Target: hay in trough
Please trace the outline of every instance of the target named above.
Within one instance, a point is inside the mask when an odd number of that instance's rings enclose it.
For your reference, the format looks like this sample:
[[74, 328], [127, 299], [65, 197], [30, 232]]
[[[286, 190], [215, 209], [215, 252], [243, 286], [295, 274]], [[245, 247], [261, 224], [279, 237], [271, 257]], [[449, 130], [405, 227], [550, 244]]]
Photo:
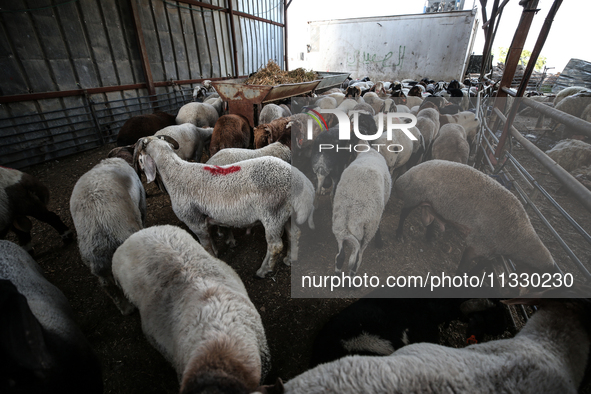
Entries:
[[273, 86], [282, 84], [306, 82], [316, 80], [318, 77], [314, 71], [307, 71], [303, 68], [299, 68], [291, 71], [284, 71], [272, 60], [270, 60], [264, 68], [260, 68], [255, 74], [250, 76], [244, 83], [246, 85], [258, 85]]

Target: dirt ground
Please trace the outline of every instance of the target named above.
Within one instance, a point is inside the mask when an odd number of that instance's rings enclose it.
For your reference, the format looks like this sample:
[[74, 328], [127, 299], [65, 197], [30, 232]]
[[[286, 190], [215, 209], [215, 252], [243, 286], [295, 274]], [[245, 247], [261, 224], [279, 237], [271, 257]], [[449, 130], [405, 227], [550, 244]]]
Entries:
[[[146, 340], [142, 332], [139, 313], [123, 317], [111, 301], [99, 287], [96, 279], [82, 263], [76, 243], [63, 246], [57, 233], [47, 225], [34, 221], [33, 246], [39, 263], [52, 283], [62, 290], [72, 305], [79, 323], [102, 363], [105, 393], [178, 393], [178, 385], [175, 371]], [[327, 320], [355, 299], [329, 299], [292, 298], [290, 291], [290, 268], [280, 263], [273, 275], [263, 280], [252, 278], [264, 256], [266, 248], [263, 227], [254, 227], [251, 236], [239, 229], [234, 231], [237, 243], [234, 248], [221, 248], [220, 257], [238, 272], [261, 315], [271, 350], [273, 367], [266, 381], [273, 382], [277, 376], [287, 380], [306, 370], [314, 337]], [[458, 233], [452, 229], [440, 235], [434, 243], [424, 241], [424, 230], [417, 212], [410, 215], [405, 226], [406, 242], [402, 244], [394, 243], [394, 234], [398, 221], [400, 203], [393, 197], [388, 203], [383, 219], [382, 234], [385, 246], [378, 250], [371, 244], [366, 252], [367, 261], [380, 261], [380, 256], [389, 256], [387, 264], [395, 264], [400, 269], [425, 262], [435, 262], [439, 268], [447, 271], [454, 270], [458, 263], [464, 246]], [[51, 191], [50, 209], [55, 212], [73, 229], [72, 220], [69, 211], [69, 197], [78, 178], [105, 157], [112, 146], [106, 146], [95, 150], [28, 168], [25, 171], [39, 178]], [[591, 216], [570, 196], [556, 192], [559, 184], [519, 147], [515, 147], [514, 152], [540, 181], [587, 231], [591, 232]], [[147, 226], [169, 224], [188, 229], [173, 213], [169, 198], [151, 184], [147, 186], [148, 206]], [[566, 223], [551, 211], [547, 203], [541, 203], [542, 209], [551, 219], [556, 228], [574, 248], [585, 264], [590, 265], [591, 251]], [[572, 264], [537, 218], [528, 210], [534, 225], [560, 265], [568, 271], [574, 271]], [[456, 322], [449, 326], [441, 326], [442, 344], [457, 347], [463, 346], [463, 323]], [[317, 268], [319, 272], [331, 272], [336, 252], [336, 240], [325, 240], [325, 257]], [[315, 219], [318, 230], [331, 235], [330, 215], [320, 213]], [[536, 118], [519, 120], [518, 127], [533, 127]], [[374, 267], [369, 262], [365, 267], [368, 273], [385, 268]], [[309, 233], [305, 233], [300, 241], [305, 243]], [[325, 197], [321, 204], [329, 203]], [[542, 201], [538, 194], [536, 202]]]

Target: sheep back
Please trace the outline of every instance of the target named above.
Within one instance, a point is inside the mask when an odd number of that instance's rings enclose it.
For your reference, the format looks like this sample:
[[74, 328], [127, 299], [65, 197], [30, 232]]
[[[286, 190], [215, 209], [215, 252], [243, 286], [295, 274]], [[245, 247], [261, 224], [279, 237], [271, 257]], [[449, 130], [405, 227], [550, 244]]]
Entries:
[[524, 208], [515, 196], [492, 178], [473, 168], [463, 164], [439, 160], [430, 160], [414, 167], [398, 178], [395, 184], [395, 191], [398, 197], [403, 200], [405, 208], [416, 207], [424, 203], [428, 204], [445, 222], [454, 225], [466, 238], [466, 244], [474, 248], [476, 255], [488, 257], [499, 254], [515, 259], [517, 266], [522, 262], [548, 273], [553, 265], [553, 258], [536, 233]]
[[469, 144], [472, 144], [480, 127], [480, 123], [475, 114], [469, 111], [463, 111], [453, 115], [443, 114], [439, 116], [440, 127], [446, 124], [451, 123], [455, 123], [460, 125], [463, 127], [466, 134], [466, 138]]
[[103, 160], [80, 178], [74, 187], [70, 201], [70, 211], [78, 236], [78, 243], [82, 259], [90, 268], [93, 274], [103, 278], [111, 275], [111, 260], [114, 252], [129, 236], [143, 227], [146, 210], [145, 192], [141, 181], [136, 173], [122, 158], [111, 158]]
[[200, 161], [205, 142], [201, 135], [202, 128], [196, 127], [192, 122], [179, 125], [169, 126], [157, 132], [155, 135], [168, 135], [179, 143], [179, 148], [174, 150], [179, 157], [184, 160], [191, 160]]
[[192, 386], [200, 386], [207, 377], [213, 376], [221, 381], [239, 383], [251, 391], [255, 389], [268, 371], [270, 358], [264, 330], [259, 314], [252, 303], [238, 274], [224, 262], [211, 256], [189, 233], [177, 227], [167, 225], [147, 228], [132, 235], [118, 248], [113, 258], [113, 274], [130, 301], [138, 307], [142, 322], [142, 329], [149, 340], [173, 365], [181, 381], [181, 392], [189, 392]]
[[271, 103], [264, 106], [260, 113], [259, 118], [258, 124], [266, 124], [271, 122], [276, 119], [283, 117], [284, 109], [277, 105]]
[[153, 135], [158, 131], [168, 126], [175, 124], [175, 116], [164, 112], [154, 112], [156, 113], [135, 116], [127, 120], [121, 128], [117, 136], [117, 146], [123, 146], [135, 144], [139, 138]]
[[466, 138], [466, 134], [463, 127], [458, 124], [444, 124], [441, 128], [436, 138], [433, 143], [432, 150], [432, 159], [446, 160], [466, 164], [469, 157], [470, 147]]
[[214, 127], [214, 126], [219, 118], [219, 114], [215, 107], [210, 104], [193, 102], [185, 105], [180, 108], [176, 118], [176, 124], [191, 123], [198, 127]]
[[291, 149], [287, 146], [279, 142], [275, 142], [260, 149], [252, 149], [230, 148], [222, 150], [218, 152], [208, 160], [206, 164], [211, 165], [223, 166], [254, 158], [266, 156], [272, 156], [277, 157], [291, 164]]
[[247, 148], [250, 146], [251, 136], [251, 129], [247, 119], [240, 115], [225, 115], [220, 117], [216, 123], [212, 135], [210, 145], [210, 156], [212, 156], [220, 150], [228, 148]]

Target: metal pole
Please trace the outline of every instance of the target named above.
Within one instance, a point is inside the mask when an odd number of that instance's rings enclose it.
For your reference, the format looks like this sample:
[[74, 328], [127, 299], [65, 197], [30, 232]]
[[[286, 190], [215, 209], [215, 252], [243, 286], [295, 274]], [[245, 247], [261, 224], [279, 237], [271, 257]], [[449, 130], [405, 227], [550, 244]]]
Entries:
[[[531, 142], [521, 135], [521, 134], [514, 126], [510, 126], [510, 130], [512, 135], [522, 146], [526, 150], [548, 170], [558, 181], [562, 183], [569, 192], [573, 194], [576, 199], [591, 213], [591, 192], [585, 187], [575, 178], [570, 173], [564, 169]], [[497, 108], [495, 111], [498, 117], [503, 121], [507, 120], [501, 112]]]
[[[550, 30], [554, 18], [563, 0], [555, 0], [546, 18], [543, 26], [528, 63], [516, 95], [519, 98], [523, 97], [531, 76], [540, 53], [544, 45]], [[506, 141], [509, 132], [509, 128], [512, 124], [517, 113], [517, 110], [521, 103], [519, 99], [516, 99], [507, 117], [507, 120], [504, 124], [503, 132], [499, 140], [499, 142], [495, 151], [495, 157], [499, 158]]]
[[[510, 87], [523, 50], [523, 46], [526, 40], [534, 15], [534, 13], [538, 4], [538, 0], [530, 0], [524, 7], [519, 24], [517, 28], [506, 59], [505, 66], [502, 79], [501, 78], [500, 88], [505, 87]], [[494, 108], [499, 108], [504, 107], [505, 100], [499, 100], [500, 98], [504, 98], [508, 95], [501, 89], [499, 89], [494, 105]], [[493, 130], [497, 129], [499, 122], [497, 118], [493, 126]]]
[[285, 70], [287, 71], [289, 70], [288, 65], [288, 37], [287, 16], [287, 10], [291, 1], [284, 0], [284, 16], [283, 20], [284, 40], [284, 58]]
[[234, 70], [234, 78], [237, 78], [239, 74], [238, 67], [238, 54], [236, 42], [236, 38], [234, 21], [233, 0], [227, 0], [227, 6], [229, 13], [228, 13], [230, 20], [230, 32], [233, 50]]
[[101, 144], [101, 145], [105, 145], [105, 140], [102, 134], [102, 132], [99, 121], [94, 108], [93, 106], [94, 104], [92, 100], [90, 98], [87, 92], [85, 92], [84, 96], [85, 96], [87, 104], [89, 108], [91, 117], [96, 128]]
[[143, 33], [141, 26], [141, 21], [137, 4], [137, 0], [130, 0], [136, 31], [137, 38], [141, 56], [142, 64], [143, 68], [149, 95], [151, 101], [155, 101], [155, 88], [152, 74], [149, 59], [148, 53], [146, 48], [145, 41]]
[[[483, 24], [486, 40], [483, 52], [481, 68], [480, 73], [480, 78], [482, 79], [486, 71], [486, 68], [489, 62], [492, 43], [494, 39], [493, 28], [494, 30], [494, 23], [496, 19], [497, 15], [499, 0], [495, 0], [492, 11], [491, 20], [484, 22], [487, 24], [486, 29]], [[485, 10], [482, 11], [485, 13]]]
[[585, 135], [591, 137], [591, 123], [585, 121], [574, 116], [530, 99], [525, 97], [521, 99], [521, 103], [557, 121], [557, 122], [575, 130], [580, 133]]

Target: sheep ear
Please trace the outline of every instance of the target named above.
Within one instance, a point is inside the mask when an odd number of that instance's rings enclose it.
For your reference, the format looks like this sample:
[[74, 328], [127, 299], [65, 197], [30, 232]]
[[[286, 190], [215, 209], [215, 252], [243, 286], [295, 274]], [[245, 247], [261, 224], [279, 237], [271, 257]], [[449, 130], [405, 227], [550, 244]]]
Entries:
[[157, 171], [156, 165], [153, 159], [147, 154], [144, 153], [140, 155], [139, 161], [140, 159], [140, 164], [145, 174], [147, 179], [147, 183], [151, 183], [155, 180]]
[[167, 135], [160, 135], [157, 137], [163, 140], [164, 140], [170, 144], [171, 144], [172, 148], [176, 150], [177, 149], [179, 149], [179, 145], [177, 141], [171, 137]]
[[288, 124], [287, 122], [286, 129], [291, 128], [291, 127], [293, 123], [293, 121], [290, 121]]

